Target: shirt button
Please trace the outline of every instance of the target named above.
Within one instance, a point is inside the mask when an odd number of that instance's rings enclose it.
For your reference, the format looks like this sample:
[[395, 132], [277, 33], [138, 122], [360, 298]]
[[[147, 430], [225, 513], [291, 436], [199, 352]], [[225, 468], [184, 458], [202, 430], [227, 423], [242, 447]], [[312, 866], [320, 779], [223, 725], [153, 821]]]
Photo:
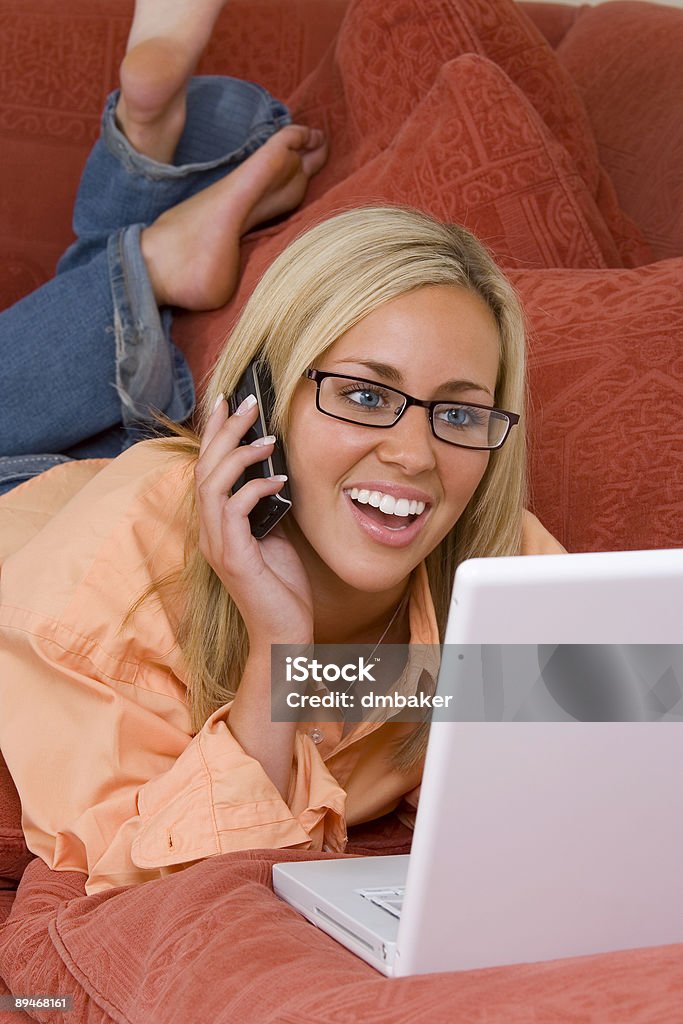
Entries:
[[322, 742], [324, 738], [324, 734], [318, 727], [313, 728], [309, 731], [309, 735], [315, 744], [318, 744]]

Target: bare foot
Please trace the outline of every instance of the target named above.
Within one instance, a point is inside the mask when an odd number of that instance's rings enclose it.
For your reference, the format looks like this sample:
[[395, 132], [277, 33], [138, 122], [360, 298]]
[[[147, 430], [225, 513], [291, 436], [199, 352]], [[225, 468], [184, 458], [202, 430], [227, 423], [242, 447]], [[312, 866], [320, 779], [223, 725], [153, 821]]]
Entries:
[[237, 285], [240, 269], [240, 237], [256, 225], [293, 209], [304, 197], [310, 177], [322, 167], [327, 157], [327, 144], [321, 131], [291, 124], [277, 132], [242, 164], [221, 180], [167, 211], [142, 232], [141, 247], [158, 305], [172, 305], [194, 310], [215, 309], [228, 302]]
[[117, 121], [132, 145], [140, 152], [160, 162], [170, 163], [183, 130], [185, 119], [185, 97], [187, 84], [209, 39], [216, 20], [226, 0], [143, 0], [137, 0], [125, 57], [120, 70], [121, 95], [116, 110]]

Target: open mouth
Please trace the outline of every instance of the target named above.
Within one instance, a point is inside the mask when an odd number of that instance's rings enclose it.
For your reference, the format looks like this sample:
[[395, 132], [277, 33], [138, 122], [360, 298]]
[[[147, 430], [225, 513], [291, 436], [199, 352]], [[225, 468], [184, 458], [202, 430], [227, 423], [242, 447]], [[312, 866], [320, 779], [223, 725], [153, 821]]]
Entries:
[[388, 542], [392, 534], [398, 543], [399, 536], [407, 542], [420, 531], [425, 514], [429, 507], [425, 502], [394, 497], [383, 492], [352, 488], [344, 491], [358, 522], [378, 540], [384, 539]]

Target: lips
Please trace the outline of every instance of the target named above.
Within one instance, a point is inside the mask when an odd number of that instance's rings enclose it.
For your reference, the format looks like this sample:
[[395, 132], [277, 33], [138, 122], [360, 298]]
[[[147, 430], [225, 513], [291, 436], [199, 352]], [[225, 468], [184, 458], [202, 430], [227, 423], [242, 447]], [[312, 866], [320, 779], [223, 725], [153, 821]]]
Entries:
[[351, 514], [359, 527], [372, 539], [376, 542], [394, 548], [400, 548], [405, 547], [412, 543], [422, 530], [425, 522], [429, 515], [430, 509], [426, 508], [421, 514], [414, 517], [403, 518], [396, 516], [382, 516], [388, 522], [377, 521], [377, 516], [382, 514], [370, 505], [360, 505], [353, 501], [349, 492], [344, 491], [344, 497]]

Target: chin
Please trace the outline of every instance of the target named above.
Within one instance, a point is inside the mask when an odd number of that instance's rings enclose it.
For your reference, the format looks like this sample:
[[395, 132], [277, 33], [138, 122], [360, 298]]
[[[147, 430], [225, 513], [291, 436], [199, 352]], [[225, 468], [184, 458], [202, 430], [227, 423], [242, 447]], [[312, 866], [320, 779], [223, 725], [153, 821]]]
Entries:
[[354, 537], [340, 534], [338, 543], [330, 542], [330, 536], [320, 536], [320, 521], [311, 525], [310, 531], [306, 530], [307, 523], [300, 523], [292, 513], [289, 517], [288, 536], [296, 548], [310, 574], [329, 573], [350, 588], [361, 593], [374, 594], [392, 590], [407, 580], [412, 572], [426, 557], [423, 544], [418, 545], [420, 550], [383, 547], [365, 544], [360, 537], [356, 543]]
[[393, 564], [388, 564], [387, 558], [373, 559], [365, 554], [355, 552], [342, 560], [336, 558], [322, 559], [329, 571], [350, 588], [364, 594], [379, 594], [395, 589], [407, 581], [414, 569], [422, 560], [393, 557]]

